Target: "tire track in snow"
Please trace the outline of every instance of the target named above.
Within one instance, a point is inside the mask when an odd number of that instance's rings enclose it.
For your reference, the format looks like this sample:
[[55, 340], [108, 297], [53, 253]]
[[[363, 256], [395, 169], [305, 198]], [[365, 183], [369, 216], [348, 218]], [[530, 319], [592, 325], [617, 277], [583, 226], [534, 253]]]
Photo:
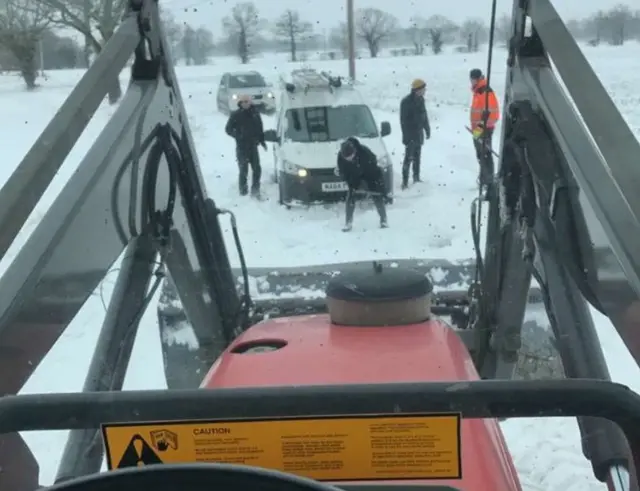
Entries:
[[580, 444], [581, 438], [575, 418], [528, 418], [517, 420], [509, 420], [501, 424], [502, 429], [508, 442], [510, 452], [521, 480], [523, 491], [602, 491], [606, 487], [596, 480], [592, 473], [590, 462], [583, 456]]

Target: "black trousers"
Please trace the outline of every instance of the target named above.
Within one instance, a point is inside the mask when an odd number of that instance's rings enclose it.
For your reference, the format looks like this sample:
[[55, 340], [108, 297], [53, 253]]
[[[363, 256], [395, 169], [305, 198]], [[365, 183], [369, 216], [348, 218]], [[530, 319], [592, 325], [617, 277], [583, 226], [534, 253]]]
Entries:
[[494, 131], [494, 128], [487, 128], [482, 136], [478, 138], [474, 138], [474, 144], [477, 158], [480, 169], [480, 179], [481, 183], [486, 184], [490, 183], [493, 179], [494, 173], [494, 163], [492, 151], [492, 139]]
[[247, 194], [248, 190], [247, 182], [249, 169], [251, 167], [252, 175], [252, 180], [251, 189], [253, 193], [260, 190], [260, 182], [262, 170], [261, 169], [259, 153], [257, 145], [244, 145], [236, 147], [236, 154], [239, 171], [239, 190], [241, 194]]
[[410, 169], [412, 172], [412, 176], [414, 180], [420, 179], [421, 155], [422, 144], [419, 142], [411, 142], [405, 146], [405, 152], [402, 170], [403, 182], [404, 184], [408, 183], [409, 173]]
[[[346, 223], [348, 224], [352, 223], [354, 214], [357, 194], [358, 190], [350, 188], [347, 193], [346, 202]], [[383, 194], [381, 193], [374, 194], [371, 195], [373, 202], [380, 217], [380, 221], [386, 221], [387, 219], [386, 209]]]

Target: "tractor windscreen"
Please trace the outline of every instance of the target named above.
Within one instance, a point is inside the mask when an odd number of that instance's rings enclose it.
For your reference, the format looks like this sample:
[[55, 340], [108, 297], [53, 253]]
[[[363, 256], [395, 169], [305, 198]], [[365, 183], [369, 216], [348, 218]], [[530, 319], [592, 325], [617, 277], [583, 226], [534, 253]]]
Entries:
[[[244, 464], [337, 484], [346, 491], [596, 491], [625, 491], [640, 442], [636, 393], [640, 391], [640, 126], [640, 21], [637, 0], [434, 1], [326, 0], [321, 1], [93, 0], [0, 0], [0, 133], [2, 140], [0, 212], [0, 491], [26, 491], [107, 470], [182, 463]], [[228, 491], [262, 491], [256, 485]]]

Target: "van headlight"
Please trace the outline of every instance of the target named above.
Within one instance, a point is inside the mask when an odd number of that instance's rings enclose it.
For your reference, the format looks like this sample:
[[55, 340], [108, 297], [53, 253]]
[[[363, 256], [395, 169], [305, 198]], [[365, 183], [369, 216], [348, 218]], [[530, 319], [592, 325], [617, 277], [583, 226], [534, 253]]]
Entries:
[[392, 163], [390, 158], [388, 157], [390, 156], [385, 156], [383, 157], [378, 159], [377, 165], [381, 168], [385, 169], [391, 167]]
[[272, 92], [268, 92], [266, 95], [266, 97], [271, 99], [275, 98], [274, 94]]
[[305, 168], [292, 163], [287, 161], [283, 161], [283, 166], [286, 173], [297, 175], [295, 176], [303, 178], [308, 176], [308, 170]]
[[236, 94], [232, 94], [231, 98], [234, 100], [237, 100], [238, 99], [238, 95]]

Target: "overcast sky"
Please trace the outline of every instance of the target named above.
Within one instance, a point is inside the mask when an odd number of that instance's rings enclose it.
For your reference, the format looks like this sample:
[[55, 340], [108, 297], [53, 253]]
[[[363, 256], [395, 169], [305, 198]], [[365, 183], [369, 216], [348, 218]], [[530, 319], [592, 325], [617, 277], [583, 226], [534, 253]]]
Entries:
[[[408, 24], [410, 18], [415, 15], [426, 17], [436, 14], [443, 15], [458, 23], [468, 17], [482, 17], [488, 25], [491, 9], [491, 0], [354, 0], [356, 8], [374, 7], [394, 13], [401, 23]], [[263, 17], [273, 20], [286, 9], [298, 10], [306, 20], [316, 23], [319, 30], [331, 28], [345, 19], [344, 6], [347, 0], [253, 0]], [[214, 35], [219, 35], [222, 18], [226, 16], [236, 2], [225, 0], [161, 0], [160, 5], [174, 14], [178, 20], [196, 26], [204, 26], [213, 31]], [[620, 2], [620, 0], [554, 0], [554, 5], [564, 19], [586, 17], [597, 9], [605, 10]], [[498, 0], [498, 14], [511, 12], [513, 0]]]

